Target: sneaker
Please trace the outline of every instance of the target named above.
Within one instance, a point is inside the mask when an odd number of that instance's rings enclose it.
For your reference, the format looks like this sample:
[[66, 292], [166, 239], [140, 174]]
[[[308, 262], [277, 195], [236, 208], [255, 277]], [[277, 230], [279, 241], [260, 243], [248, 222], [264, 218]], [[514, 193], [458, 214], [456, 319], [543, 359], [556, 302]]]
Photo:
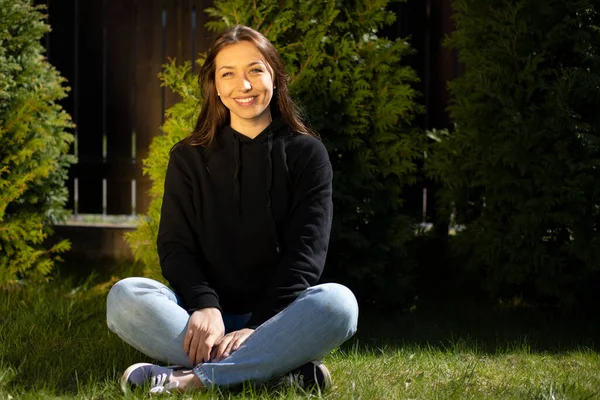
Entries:
[[180, 382], [168, 382], [174, 369], [147, 363], [137, 363], [128, 367], [122, 376], [120, 382], [120, 386], [124, 393], [139, 387], [150, 386], [150, 394], [176, 393]]
[[285, 382], [289, 385], [296, 385], [305, 390], [315, 389], [321, 392], [331, 389], [332, 385], [332, 379], [329, 371], [324, 364], [318, 361], [311, 361], [285, 375], [284, 378]]

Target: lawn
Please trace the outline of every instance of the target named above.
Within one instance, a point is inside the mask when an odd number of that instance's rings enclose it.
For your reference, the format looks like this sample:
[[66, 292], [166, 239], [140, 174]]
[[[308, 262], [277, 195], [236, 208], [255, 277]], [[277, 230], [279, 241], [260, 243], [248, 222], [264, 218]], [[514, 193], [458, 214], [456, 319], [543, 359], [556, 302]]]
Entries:
[[[597, 347], [600, 330], [597, 320], [583, 314], [553, 316], [530, 309], [494, 310], [442, 301], [443, 307], [385, 316], [362, 312], [357, 336], [323, 360], [334, 375], [334, 389], [321, 396], [326, 399], [560, 399], [600, 399], [600, 358]], [[85, 277], [64, 273], [48, 284], [39, 286], [24, 285], [0, 291], [0, 399], [38, 399], [43, 398], [110, 399], [123, 397], [118, 386], [118, 379], [125, 368], [135, 362], [150, 360], [124, 344], [106, 328], [104, 296], [115, 278], [135, 273], [131, 267], [114, 269], [112, 277], [96, 275]], [[183, 396], [182, 398], [209, 399], [223, 398], [240, 399], [292, 399], [309, 398], [301, 390], [289, 388], [278, 392], [261, 389], [247, 389], [240, 392], [222, 391]], [[136, 393], [125, 398], [147, 398], [146, 393]]]

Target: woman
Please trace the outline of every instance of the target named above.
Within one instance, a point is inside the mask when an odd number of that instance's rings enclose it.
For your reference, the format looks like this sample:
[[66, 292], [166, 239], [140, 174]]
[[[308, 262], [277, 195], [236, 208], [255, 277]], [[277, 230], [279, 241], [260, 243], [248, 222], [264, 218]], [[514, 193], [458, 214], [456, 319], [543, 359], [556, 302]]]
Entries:
[[234, 385], [247, 381], [263, 383], [290, 373], [305, 385], [318, 385], [322, 390], [332, 386], [328, 369], [317, 361], [355, 334], [359, 308], [350, 289], [337, 284], [317, 285], [325, 262], [332, 217], [332, 169], [325, 147], [300, 120], [298, 110], [289, 95], [284, 67], [272, 44], [262, 34], [239, 24], [223, 32], [211, 46], [199, 77], [205, 99], [194, 132], [172, 150], [167, 171], [157, 246], [163, 274], [173, 289], [147, 278], [127, 278], [114, 285], [107, 298], [107, 320], [109, 328], [125, 341], [150, 357], [178, 367], [167, 367], [142, 363], [133, 365], [126, 370], [121, 381], [122, 388], [149, 385], [154, 393]]

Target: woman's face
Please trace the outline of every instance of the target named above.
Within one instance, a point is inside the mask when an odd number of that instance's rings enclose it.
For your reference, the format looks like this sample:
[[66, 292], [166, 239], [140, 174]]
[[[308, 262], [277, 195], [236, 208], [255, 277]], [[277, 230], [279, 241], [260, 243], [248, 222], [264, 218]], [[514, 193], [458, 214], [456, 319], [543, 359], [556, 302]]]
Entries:
[[215, 79], [217, 91], [222, 102], [230, 111], [231, 124], [234, 129], [238, 126], [268, 126], [271, 120], [269, 105], [273, 95], [273, 78], [272, 70], [261, 53], [252, 43], [245, 41], [226, 46], [217, 55], [215, 61], [216, 66]]

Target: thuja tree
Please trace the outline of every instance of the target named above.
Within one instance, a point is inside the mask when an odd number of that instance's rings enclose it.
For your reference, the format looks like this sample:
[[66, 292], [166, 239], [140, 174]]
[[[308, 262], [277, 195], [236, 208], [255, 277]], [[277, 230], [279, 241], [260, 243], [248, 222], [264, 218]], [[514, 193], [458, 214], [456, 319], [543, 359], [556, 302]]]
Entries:
[[[332, 275], [341, 276], [365, 293], [362, 299], [381, 300], [402, 300], [398, 294], [408, 287], [411, 264], [407, 255], [407, 242], [413, 234], [414, 223], [403, 211], [402, 187], [416, 181], [416, 161], [423, 152], [422, 134], [412, 126], [413, 117], [421, 110], [415, 99], [418, 95], [411, 86], [417, 79], [415, 72], [402, 64], [403, 57], [412, 52], [406, 40], [390, 40], [376, 35], [378, 31], [395, 20], [395, 15], [386, 10], [388, 0], [315, 2], [298, 0], [249, 2], [244, 0], [218, 1], [207, 11], [213, 19], [207, 26], [216, 33], [234, 24], [244, 24], [259, 30], [275, 45], [284, 61], [290, 78], [291, 93], [306, 114], [308, 122], [320, 135], [328, 148], [334, 169], [334, 219], [327, 271]], [[130, 237], [135, 253], [156, 265], [154, 242], [159, 216], [159, 206], [169, 147], [189, 132], [198, 110], [199, 94], [195, 83], [189, 79], [189, 68], [169, 65], [162, 78], [169, 86], [180, 85], [177, 89], [183, 97], [183, 102], [173, 109], [164, 128], [166, 135], [155, 139], [146, 166], [154, 182], [153, 197], [148, 220]]]
[[69, 242], [61, 241], [52, 246], [44, 246], [44, 241], [52, 231], [50, 225], [64, 218], [66, 214], [63, 208], [67, 198], [64, 182], [67, 177], [68, 166], [73, 160], [67, 153], [74, 137], [65, 130], [71, 127], [70, 118], [56, 102], [66, 96], [64, 80], [44, 57], [40, 41], [49, 29], [39, 8], [34, 7], [27, 0], [0, 0], [0, 234], [0, 284], [23, 278], [39, 280], [52, 270], [56, 257], [69, 248]]
[[544, 0], [500, 1], [457, 0], [457, 28], [449, 43], [458, 50], [466, 69], [465, 74], [450, 85], [454, 100], [449, 110], [457, 128], [450, 135], [442, 136], [429, 163], [434, 173], [446, 185], [440, 200], [447, 210], [456, 207], [456, 222], [466, 228], [455, 237], [455, 249], [472, 269], [480, 273], [486, 289], [495, 296], [542, 300], [559, 299], [572, 304], [597, 277], [600, 266], [600, 206], [600, 52], [600, 9], [596, 1], [574, 0], [548, 1]]

